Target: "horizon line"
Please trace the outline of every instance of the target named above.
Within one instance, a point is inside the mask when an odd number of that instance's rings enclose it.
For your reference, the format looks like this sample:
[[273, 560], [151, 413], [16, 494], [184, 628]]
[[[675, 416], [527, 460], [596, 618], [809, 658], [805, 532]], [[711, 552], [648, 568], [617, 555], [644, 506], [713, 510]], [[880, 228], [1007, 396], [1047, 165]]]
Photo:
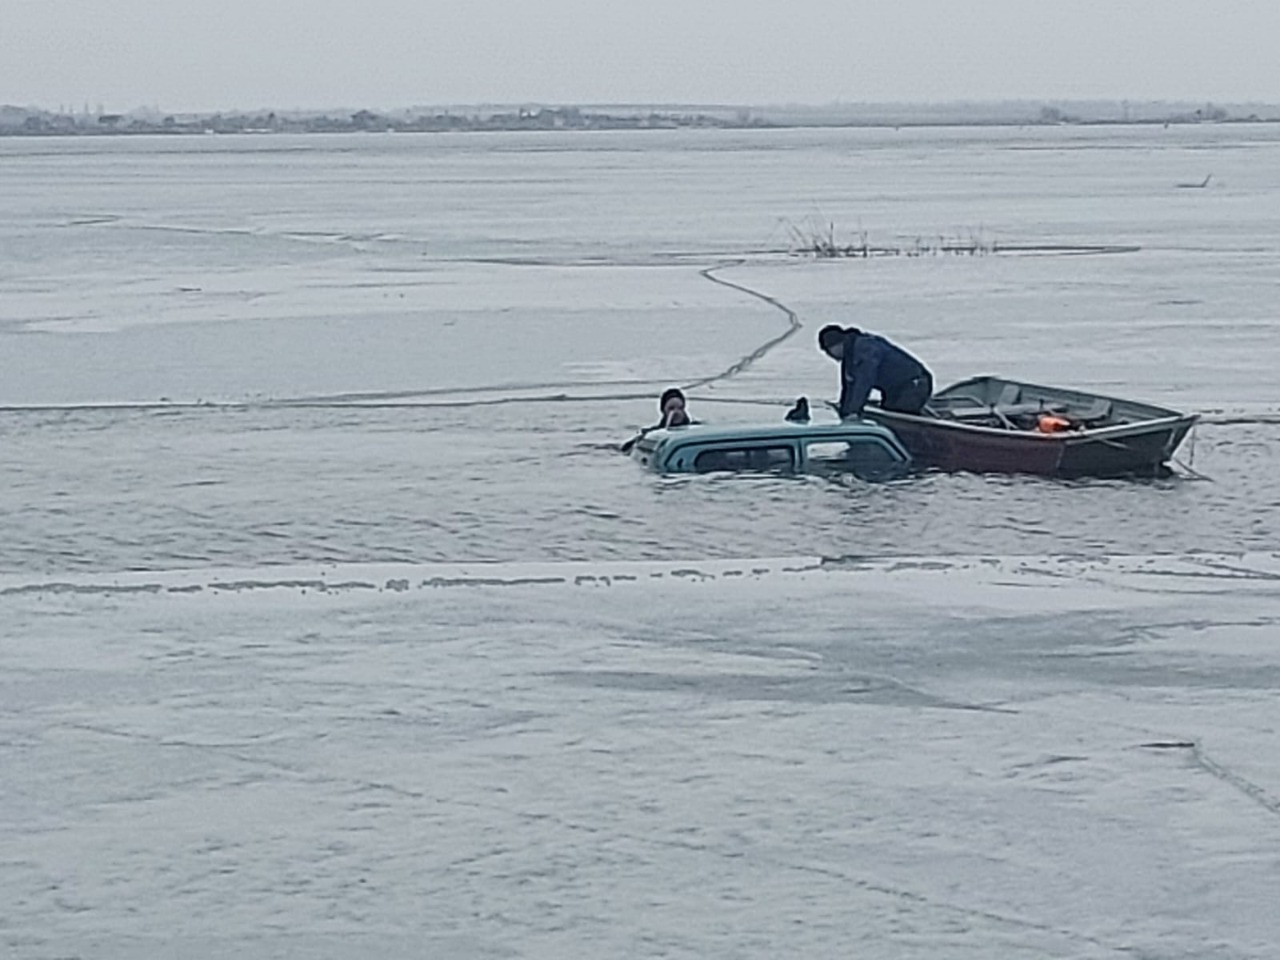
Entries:
[[[1033, 105], [1118, 106], [1143, 107], [1209, 105], [1219, 107], [1278, 107], [1280, 101], [1254, 98], [1226, 99], [1183, 97], [1140, 98], [1121, 96], [1101, 97], [1014, 96], [1010, 97], [955, 97], [944, 99], [884, 99], [805, 101], [591, 100], [528, 99], [420, 102], [388, 106], [372, 106], [334, 103], [326, 106], [270, 105], [167, 109], [158, 103], [143, 103], [121, 110], [104, 108], [103, 102], [90, 97], [82, 102], [82, 109], [66, 102], [51, 106], [36, 102], [0, 101], [0, 109], [30, 110], [73, 115], [89, 112], [126, 114], [146, 111], [169, 114], [214, 114], [234, 112], [284, 111], [298, 113], [322, 113], [328, 111], [371, 110], [394, 112], [429, 109], [442, 110], [513, 108], [590, 108], [597, 109], [812, 110], [884, 107], [897, 108], [947, 108]], [[85, 110], [92, 102], [97, 110]]]

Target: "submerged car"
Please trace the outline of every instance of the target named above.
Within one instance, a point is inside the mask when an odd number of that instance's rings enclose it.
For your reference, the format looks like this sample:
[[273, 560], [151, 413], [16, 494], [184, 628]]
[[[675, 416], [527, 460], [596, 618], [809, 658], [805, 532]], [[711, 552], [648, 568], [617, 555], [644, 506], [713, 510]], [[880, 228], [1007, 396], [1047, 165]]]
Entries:
[[653, 470], [665, 473], [705, 473], [728, 471], [791, 473], [849, 473], [867, 480], [897, 479], [908, 471], [911, 464], [910, 455], [890, 430], [873, 422], [852, 420], [821, 423], [727, 424], [697, 424], [675, 428], [653, 430], [638, 438], [631, 450], [632, 457]]

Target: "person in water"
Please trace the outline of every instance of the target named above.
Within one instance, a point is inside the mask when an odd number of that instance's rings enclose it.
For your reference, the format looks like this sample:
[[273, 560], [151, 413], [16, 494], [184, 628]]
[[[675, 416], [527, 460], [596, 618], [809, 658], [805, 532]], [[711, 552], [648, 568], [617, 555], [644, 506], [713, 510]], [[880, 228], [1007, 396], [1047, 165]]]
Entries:
[[695, 423], [688, 414], [686, 398], [680, 388], [672, 387], [663, 392], [659, 400], [660, 419], [658, 423], [642, 429], [638, 435], [623, 443], [620, 448], [622, 453], [629, 453], [637, 441], [648, 433], [655, 430], [687, 426]]
[[841, 364], [841, 390], [838, 408], [841, 418], [860, 418], [872, 390], [878, 390], [881, 396], [880, 405], [883, 409], [912, 414], [919, 414], [932, 395], [933, 379], [928, 369], [915, 357], [883, 337], [851, 327], [843, 328], [837, 325], [827, 325], [819, 332], [818, 341], [821, 350]]
[[672, 387], [663, 392], [659, 401], [659, 407], [661, 414], [660, 422], [650, 429], [670, 428], [690, 425], [692, 421], [688, 414], [686, 397], [679, 388]]

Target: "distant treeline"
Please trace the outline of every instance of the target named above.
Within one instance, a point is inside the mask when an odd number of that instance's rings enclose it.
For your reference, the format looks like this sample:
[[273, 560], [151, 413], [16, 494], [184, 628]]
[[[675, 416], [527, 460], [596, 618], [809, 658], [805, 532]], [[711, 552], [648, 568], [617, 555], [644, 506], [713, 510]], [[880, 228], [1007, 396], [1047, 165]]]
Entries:
[[125, 114], [97, 112], [56, 112], [0, 105], [0, 135], [64, 135], [290, 133], [669, 129], [686, 128], [983, 126], [1097, 124], [1185, 124], [1280, 121], [1280, 107], [1265, 105], [1223, 106], [1158, 103], [1098, 102], [1044, 104], [1013, 101], [996, 103], [908, 104], [835, 104], [824, 106], [739, 107], [624, 106], [587, 108], [578, 106], [444, 109], [428, 108], [383, 112], [362, 109], [355, 112], [239, 111], [204, 114], [162, 114], [152, 109]]
[[409, 114], [382, 114], [367, 110], [342, 115], [320, 114], [288, 114], [273, 112], [151, 116], [111, 114], [72, 114], [24, 111], [19, 108], [0, 107], [0, 135], [55, 135], [240, 133], [429, 132], [501, 130], [525, 130], [658, 129], [759, 126], [770, 125], [759, 119], [676, 113], [654, 112], [621, 115], [589, 112], [574, 107], [521, 109], [510, 112], [468, 114], [448, 112]]

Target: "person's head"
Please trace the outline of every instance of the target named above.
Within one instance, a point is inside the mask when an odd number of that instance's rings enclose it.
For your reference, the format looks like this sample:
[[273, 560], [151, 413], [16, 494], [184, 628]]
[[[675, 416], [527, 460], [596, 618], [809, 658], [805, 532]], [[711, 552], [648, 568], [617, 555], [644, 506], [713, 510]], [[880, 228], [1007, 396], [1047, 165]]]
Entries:
[[843, 357], [846, 343], [850, 337], [858, 335], [861, 331], [854, 327], [844, 328], [834, 324], [823, 327], [819, 332], [818, 341], [820, 349], [833, 359], [840, 361]]
[[686, 408], [686, 399], [681, 389], [672, 387], [662, 393], [659, 403], [662, 426], [678, 426], [687, 425], [690, 421]]

